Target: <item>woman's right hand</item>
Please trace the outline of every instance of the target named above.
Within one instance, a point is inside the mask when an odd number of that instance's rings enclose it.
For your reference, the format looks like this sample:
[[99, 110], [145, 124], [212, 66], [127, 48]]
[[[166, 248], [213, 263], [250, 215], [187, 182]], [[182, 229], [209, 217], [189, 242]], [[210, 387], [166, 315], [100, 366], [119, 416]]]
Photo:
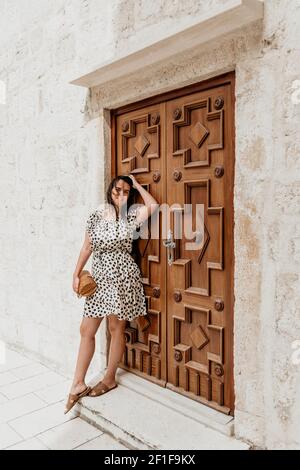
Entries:
[[73, 275], [73, 291], [78, 294], [79, 280], [79, 276], [75, 275], [74, 277]]

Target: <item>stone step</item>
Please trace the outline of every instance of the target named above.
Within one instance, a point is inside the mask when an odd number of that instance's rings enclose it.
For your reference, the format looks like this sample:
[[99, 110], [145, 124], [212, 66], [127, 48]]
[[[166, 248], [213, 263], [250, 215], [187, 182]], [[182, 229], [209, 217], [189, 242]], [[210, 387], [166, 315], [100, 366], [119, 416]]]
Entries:
[[[249, 445], [234, 438], [234, 420], [232, 416], [228, 416], [170, 390], [159, 386], [122, 369], [118, 369], [117, 380], [119, 387], [99, 397], [84, 397], [80, 404], [76, 405], [76, 410], [81, 417], [98, 428], [112, 435], [127, 447], [140, 450], [145, 449], [151, 450], [156, 449], [224, 449], [245, 450], [249, 449]], [[103, 372], [92, 381], [93, 385], [103, 376]]]

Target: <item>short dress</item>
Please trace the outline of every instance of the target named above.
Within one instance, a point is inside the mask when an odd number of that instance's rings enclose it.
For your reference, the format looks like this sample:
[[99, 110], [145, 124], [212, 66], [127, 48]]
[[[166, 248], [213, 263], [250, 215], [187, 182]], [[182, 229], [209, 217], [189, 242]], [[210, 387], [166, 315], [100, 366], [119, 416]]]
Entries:
[[86, 223], [86, 231], [88, 232], [93, 252], [91, 273], [97, 284], [97, 288], [94, 294], [85, 298], [83, 317], [99, 318], [112, 314], [116, 315], [119, 320], [133, 320], [139, 316], [147, 314], [145, 294], [142, 282], [140, 269], [131, 254], [132, 250], [132, 243], [135, 230], [143, 224], [136, 221], [138, 207], [129, 210], [125, 218], [107, 220], [103, 206], [90, 213]]

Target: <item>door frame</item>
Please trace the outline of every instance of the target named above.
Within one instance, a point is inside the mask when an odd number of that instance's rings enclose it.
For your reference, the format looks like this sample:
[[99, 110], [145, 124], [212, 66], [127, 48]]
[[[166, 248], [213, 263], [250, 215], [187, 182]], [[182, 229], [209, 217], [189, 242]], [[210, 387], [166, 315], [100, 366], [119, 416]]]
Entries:
[[[234, 351], [235, 347], [234, 326], [234, 294], [235, 290], [234, 277], [235, 270], [234, 231], [234, 197], [235, 175], [235, 130], [236, 126], [235, 119], [235, 70], [189, 85], [175, 89], [134, 102], [122, 106], [117, 108], [110, 109], [111, 141], [111, 178], [116, 177], [117, 161], [117, 146], [116, 121], [118, 116], [127, 112], [138, 110], [144, 107], [156, 104], [205, 90], [229, 84], [231, 87], [231, 103], [233, 128], [232, 131], [232, 160], [231, 164], [232, 170], [232, 188], [231, 207], [233, 223], [231, 230], [229, 245], [232, 254], [231, 271], [231, 290], [230, 299], [231, 307], [229, 315], [232, 327], [232, 347], [230, 353], [230, 359], [232, 366], [232, 371], [230, 385], [232, 392], [232, 410], [229, 415], [234, 415], [235, 401], [234, 364]], [[106, 366], [108, 362], [108, 358], [110, 342], [110, 334], [107, 326], [106, 338], [107, 336], [106, 359]]]

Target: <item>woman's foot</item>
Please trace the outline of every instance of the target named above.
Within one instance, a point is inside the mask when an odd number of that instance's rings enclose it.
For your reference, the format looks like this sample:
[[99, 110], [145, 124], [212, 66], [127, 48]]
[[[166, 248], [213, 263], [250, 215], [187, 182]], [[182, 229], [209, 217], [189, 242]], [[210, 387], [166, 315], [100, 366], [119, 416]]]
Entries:
[[117, 387], [118, 386], [115, 380], [113, 379], [104, 378], [104, 379], [100, 381], [93, 387], [92, 388], [88, 395], [93, 397], [101, 395]]
[[101, 381], [103, 383], [109, 387], [110, 388], [115, 386], [116, 384], [116, 383], [115, 379], [109, 379], [104, 377]]
[[85, 383], [81, 382], [82, 383], [74, 384], [72, 385], [70, 390], [70, 394], [79, 394], [84, 391], [87, 387], [87, 385]]
[[91, 390], [91, 386], [87, 386], [83, 383], [79, 384], [77, 384], [72, 386], [67, 401], [65, 405], [64, 414], [68, 413], [75, 405], [79, 400], [81, 398], [87, 395], [88, 395]]

